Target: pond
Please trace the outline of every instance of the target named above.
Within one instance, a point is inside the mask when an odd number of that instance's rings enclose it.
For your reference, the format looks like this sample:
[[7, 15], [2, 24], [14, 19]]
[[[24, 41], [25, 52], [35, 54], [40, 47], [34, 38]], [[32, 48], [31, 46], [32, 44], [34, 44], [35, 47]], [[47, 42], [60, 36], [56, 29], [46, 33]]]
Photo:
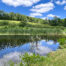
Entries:
[[59, 43], [57, 41], [58, 37], [54, 36], [56, 37], [39, 36], [30, 36], [24, 35], [26, 36], [22, 35], [24, 36], [0, 36], [0, 66], [4, 66], [2, 65], [10, 60], [14, 61], [15, 62], [19, 62], [20, 61], [19, 56], [22, 55], [27, 52], [27, 53], [32, 54], [33, 53], [41, 55], [41, 56], [45, 56], [49, 53], [53, 51], [56, 51], [59, 47]]

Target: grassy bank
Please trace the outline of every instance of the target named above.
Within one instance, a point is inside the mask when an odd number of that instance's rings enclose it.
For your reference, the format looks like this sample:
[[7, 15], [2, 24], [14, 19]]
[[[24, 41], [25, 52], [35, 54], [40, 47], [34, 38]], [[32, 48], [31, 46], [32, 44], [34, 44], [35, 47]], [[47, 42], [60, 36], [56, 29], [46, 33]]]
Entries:
[[60, 50], [50, 53], [48, 57], [46, 57], [50, 59], [48, 61], [46, 60], [42, 62], [30, 65], [33, 66], [66, 66], [66, 49], [61, 49], [63, 50]]
[[23, 24], [19, 21], [3, 20], [0, 20], [0, 35], [66, 35], [66, 27], [60, 26], [61, 27], [57, 26], [51, 26], [47, 24], [34, 23], [28, 22], [25, 24]]
[[59, 49], [56, 51], [49, 53], [45, 60], [41, 62], [34, 64], [30, 65], [33, 66], [66, 66], [66, 38], [61, 38], [57, 41], [60, 43], [60, 49]]

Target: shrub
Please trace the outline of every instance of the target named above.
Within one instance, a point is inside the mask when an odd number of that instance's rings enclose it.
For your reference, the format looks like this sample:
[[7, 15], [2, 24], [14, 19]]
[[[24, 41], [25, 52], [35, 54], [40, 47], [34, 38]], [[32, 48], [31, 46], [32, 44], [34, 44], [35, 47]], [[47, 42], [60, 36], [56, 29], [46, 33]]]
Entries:
[[[25, 55], [20, 56], [21, 60], [21, 62], [17, 64], [16, 65], [21, 66], [31, 66], [29, 65], [34, 64], [40, 62], [41, 62], [45, 59], [44, 56], [36, 55], [34, 54], [30, 55], [27, 53], [23, 54]], [[10, 66], [14, 65], [13, 63], [14, 62], [10, 63]]]
[[25, 61], [23, 62], [26, 62], [28, 66], [29, 66], [29, 65], [34, 63], [34, 64], [38, 62], [40, 62], [44, 60], [44, 57], [43, 56], [32, 54], [34, 55], [29, 55], [28, 53], [24, 53], [26, 54], [21, 58]]
[[66, 38], [62, 38], [57, 41], [60, 43], [61, 48], [66, 48]]
[[27, 24], [27, 22], [21, 21], [19, 25], [21, 27], [25, 27]]

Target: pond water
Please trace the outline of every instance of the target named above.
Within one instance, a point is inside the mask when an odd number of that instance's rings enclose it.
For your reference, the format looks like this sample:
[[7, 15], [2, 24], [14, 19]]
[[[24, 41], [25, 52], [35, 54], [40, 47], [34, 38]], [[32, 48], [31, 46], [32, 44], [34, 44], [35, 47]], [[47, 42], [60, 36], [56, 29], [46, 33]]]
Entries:
[[10, 60], [14, 61], [15, 62], [19, 62], [20, 61], [19, 56], [27, 52], [27, 53], [32, 54], [33, 53], [38, 54], [42, 56], [45, 56], [49, 53], [53, 51], [56, 51], [59, 47], [59, 43], [57, 42], [57, 38], [54, 39], [54, 38], [51, 39], [50, 37], [50, 39], [44, 36], [45, 37], [41, 36], [43, 37], [37, 36], [3, 36], [5, 37], [0, 36], [0, 66], [4, 66], [2, 65]]

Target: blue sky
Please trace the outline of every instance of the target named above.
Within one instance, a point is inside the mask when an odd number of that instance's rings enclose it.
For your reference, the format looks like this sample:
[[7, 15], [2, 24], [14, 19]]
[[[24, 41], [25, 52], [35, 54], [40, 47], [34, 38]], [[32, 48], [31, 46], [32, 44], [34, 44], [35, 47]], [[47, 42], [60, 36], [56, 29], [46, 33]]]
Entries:
[[62, 18], [66, 18], [66, 0], [0, 0], [0, 10], [2, 10], [6, 12], [11, 12], [23, 14], [28, 16], [40, 18], [44, 19], [47, 18], [53, 18], [55, 16]]

